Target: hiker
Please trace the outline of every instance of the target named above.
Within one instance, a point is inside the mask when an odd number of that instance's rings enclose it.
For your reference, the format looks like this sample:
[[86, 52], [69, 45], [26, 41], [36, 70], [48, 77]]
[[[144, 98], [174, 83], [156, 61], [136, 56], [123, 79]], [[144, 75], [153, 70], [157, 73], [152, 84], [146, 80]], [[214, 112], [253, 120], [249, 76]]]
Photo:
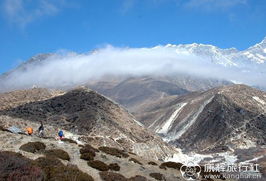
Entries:
[[28, 127], [27, 129], [26, 127], [26, 130], [28, 134], [28, 135], [32, 135], [33, 133], [33, 128], [32, 127]]
[[59, 139], [62, 140], [64, 135], [63, 131], [61, 129], [58, 133]]
[[41, 120], [41, 125], [38, 129], [39, 137], [43, 137], [44, 135], [43, 131], [44, 133], [44, 129], [43, 122]]

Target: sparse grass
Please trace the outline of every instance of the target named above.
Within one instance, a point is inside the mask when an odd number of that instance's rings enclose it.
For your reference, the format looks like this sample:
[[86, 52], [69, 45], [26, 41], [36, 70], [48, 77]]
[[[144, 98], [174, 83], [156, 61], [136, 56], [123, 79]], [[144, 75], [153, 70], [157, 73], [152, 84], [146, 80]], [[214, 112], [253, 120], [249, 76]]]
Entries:
[[113, 163], [109, 164], [109, 169], [115, 171], [119, 171], [120, 170], [120, 166], [116, 163]]
[[129, 180], [122, 175], [118, 173], [103, 171], [105, 172], [101, 172], [99, 173], [102, 180], [105, 181], [127, 181]]
[[54, 156], [63, 160], [68, 160], [68, 161], [70, 160], [70, 156], [69, 155], [66, 151], [59, 149], [51, 149], [53, 150], [49, 150], [45, 151], [45, 154], [49, 156]]
[[61, 141], [67, 142], [70, 143], [77, 144], [77, 142], [71, 139], [65, 138], [64, 137]]
[[109, 166], [103, 162], [98, 160], [91, 160], [93, 161], [88, 161], [88, 165], [91, 167], [101, 171], [108, 171], [109, 170]]
[[159, 181], [165, 180], [165, 178], [163, 174], [159, 173], [150, 173], [149, 175], [153, 178], [157, 180], [161, 180]]
[[108, 147], [99, 147], [99, 150], [107, 154], [118, 157], [119, 158], [123, 158], [121, 157], [126, 158], [130, 156], [122, 150], [116, 148]]
[[134, 158], [130, 158], [129, 161], [131, 161], [140, 165], [142, 165], [142, 163], [136, 159]]
[[40, 142], [29, 142], [25, 144], [20, 147], [19, 149], [24, 151], [34, 153], [45, 150], [46, 146], [44, 143]]

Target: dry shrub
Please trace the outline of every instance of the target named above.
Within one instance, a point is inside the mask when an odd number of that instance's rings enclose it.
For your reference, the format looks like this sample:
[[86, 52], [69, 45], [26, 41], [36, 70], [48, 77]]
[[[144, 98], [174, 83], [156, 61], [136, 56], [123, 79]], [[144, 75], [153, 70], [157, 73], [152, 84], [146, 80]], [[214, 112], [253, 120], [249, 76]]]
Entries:
[[126, 153], [125, 152], [125, 151], [115, 148], [111, 147], [99, 147], [99, 150], [107, 154], [118, 157], [118, 158], [122, 158], [122, 157], [126, 158], [130, 156]]
[[85, 153], [81, 154], [80, 158], [84, 160], [90, 161], [94, 159], [95, 155], [96, 154], [94, 154], [90, 152], [91, 153]]
[[136, 176], [129, 178], [128, 181], [147, 181], [149, 180], [145, 177], [144, 176], [136, 175]]
[[60, 160], [55, 157], [41, 157], [33, 161], [25, 157], [20, 154], [12, 152], [0, 152], [0, 180], [15, 181], [41, 181], [48, 180], [55, 181], [59, 180], [66, 181], [93, 181], [93, 178], [89, 175], [80, 171], [77, 167], [71, 166], [65, 166]]
[[158, 165], [158, 164], [152, 161], [148, 162], [149, 165]]
[[165, 180], [165, 178], [163, 174], [159, 173], [150, 173], [149, 175], [153, 178], [157, 180]]
[[122, 175], [118, 173], [103, 171], [105, 172], [101, 172], [99, 173], [101, 178], [102, 178], [103, 181], [127, 181], [129, 180]]
[[88, 165], [91, 167], [101, 171], [108, 171], [109, 170], [109, 166], [103, 162], [98, 160], [91, 160], [93, 161], [88, 161]]
[[44, 180], [45, 176], [44, 172], [38, 167], [34, 165], [33, 165], [31, 160], [25, 157], [20, 154], [12, 152], [0, 152], [0, 180], [11, 180], [9, 181], [18, 180], [31, 180], [40, 181]]
[[99, 150], [95, 148], [88, 144], [87, 144], [83, 146], [82, 147], [80, 150], [81, 155], [80, 158], [86, 160], [91, 161], [89, 160], [93, 160], [96, 155], [96, 152], [99, 152]]
[[71, 166], [65, 166], [60, 160], [55, 157], [45, 156], [47, 157], [42, 157], [35, 160], [35, 165], [39, 166], [44, 171], [46, 176], [46, 180], [51, 180], [55, 181], [59, 180], [66, 181], [93, 181], [94, 179], [89, 175], [80, 171], [77, 167]]
[[116, 163], [113, 163], [109, 164], [109, 169], [115, 171], [119, 171], [120, 170], [120, 166]]
[[83, 153], [94, 152], [92, 153], [99, 152], [99, 150], [95, 148], [88, 144], [85, 145], [80, 147], [82, 147], [80, 150], [81, 155]]
[[19, 149], [27, 152], [35, 153], [40, 151], [45, 150], [46, 146], [44, 143], [40, 142], [29, 142], [25, 144], [20, 147]]
[[162, 167], [166, 167], [175, 169], [180, 170], [180, 168], [181, 168], [183, 164], [182, 163], [174, 162], [165, 162], [160, 165]]
[[68, 160], [68, 161], [70, 160], [70, 156], [69, 155], [66, 151], [59, 149], [51, 149], [53, 150], [49, 150], [45, 151], [45, 154], [49, 156], [54, 156], [63, 160]]

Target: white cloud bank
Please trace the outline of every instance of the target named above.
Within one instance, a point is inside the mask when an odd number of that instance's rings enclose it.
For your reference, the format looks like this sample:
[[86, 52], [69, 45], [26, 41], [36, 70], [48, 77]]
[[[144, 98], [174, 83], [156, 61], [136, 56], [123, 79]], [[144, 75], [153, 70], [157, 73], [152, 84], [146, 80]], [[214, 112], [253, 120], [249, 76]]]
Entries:
[[133, 75], [137, 76], [150, 75], [167, 75], [175, 73], [184, 73], [207, 78], [215, 78], [219, 79], [232, 80], [252, 85], [256, 85], [265, 86], [265, 74], [251, 69], [245, 71], [239, 68], [233, 66], [229, 67], [225, 67], [221, 65], [213, 63], [210, 59], [196, 56], [186, 51], [179, 51], [176, 49], [160, 46], [152, 48], [116, 48], [111, 46], [107, 46], [92, 53], [86, 54], [68, 53], [64, 55], [54, 55], [45, 60], [41, 61], [37, 63], [29, 64], [9, 74], [9, 76], [2, 81], [0, 79], [0, 87], [5, 87], [6, 89], [23, 88], [28, 88], [34, 85], [42, 87], [60, 87], [78, 85], [100, 78], [107, 75]]

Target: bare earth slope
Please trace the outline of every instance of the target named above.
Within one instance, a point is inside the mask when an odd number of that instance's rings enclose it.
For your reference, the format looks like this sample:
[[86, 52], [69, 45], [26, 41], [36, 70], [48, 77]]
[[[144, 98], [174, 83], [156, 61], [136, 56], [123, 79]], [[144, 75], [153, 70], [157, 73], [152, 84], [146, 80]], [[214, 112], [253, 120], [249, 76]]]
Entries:
[[[146, 116], [140, 121], [144, 122], [149, 121], [149, 128], [162, 135], [164, 139], [176, 145], [184, 147], [193, 150], [202, 150], [211, 149], [221, 145], [236, 148], [241, 148], [259, 145], [265, 145], [266, 141], [265, 132], [266, 134], [266, 93], [244, 85], [232, 85], [213, 89], [204, 92], [194, 93], [164, 101], [160, 104], [156, 104], [146, 109]], [[164, 115], [160, 117], [159, 115]]]
[[[25, 121], [32, 122], [32, 125], [38, 125], [39, 121], [43, 121], [45, 125], [70, 131], [74, 134], [80, 135], [79, 140], [99, 146], [111, 146], [133, 152], [143, 156], [148, 156], [157, 159], [162, 159], [171, 155], [175, 152], [173, 148], [162, 141], [159, 137], [152, 134], [138, 122], [134, 118], [134, 117], [118, 105], [114, 103], [110, 100], [92, 91], [85, 88], [81, 88], [72, 90], [61, 95], [55, 96], [49, 90], [43, 89], [29, 90], [24, 92], [23, 96], [10, 96], [17, 94], [13, 92], [0, 95], [4, 99], [12, 98], [12, 102], [18, 102], [17, 106], [12, 105], [10, 108], [5, 109], [5, 105], [1, 105], [2, 109], [0, 112], [0, 120], [2, 124], [14, 125], [16, 126], [20, 125], [25, 127]], [[43, 98], [34, 98], [38, 95], [47, 95]], [[25, 104], [20, 103], [24, 99]]]

